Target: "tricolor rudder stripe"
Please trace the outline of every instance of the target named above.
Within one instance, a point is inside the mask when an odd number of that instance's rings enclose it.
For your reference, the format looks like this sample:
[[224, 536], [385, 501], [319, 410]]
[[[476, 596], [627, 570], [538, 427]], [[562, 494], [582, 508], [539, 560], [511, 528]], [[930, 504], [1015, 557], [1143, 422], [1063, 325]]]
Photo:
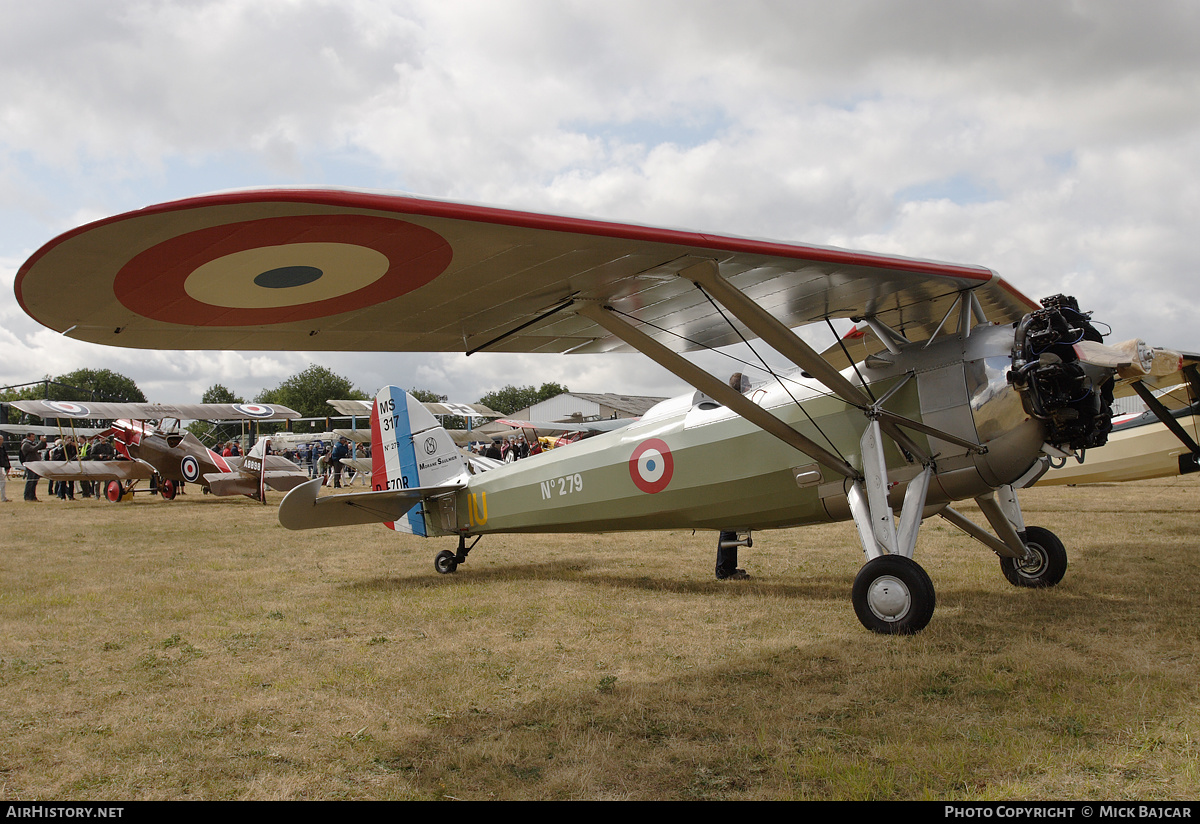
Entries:
[[[413, 489], [443, 485], [465, 471], [465, 460], [450, 437], [424, 405], [402, 389], [390, 386], [380, 390], [375, 399], [372, 414], [372, 483], [375, 490]], [[414, 507], [402, 520], [395, 522], [392, 528], [424, 536], [427, 532], [421, 507]]]

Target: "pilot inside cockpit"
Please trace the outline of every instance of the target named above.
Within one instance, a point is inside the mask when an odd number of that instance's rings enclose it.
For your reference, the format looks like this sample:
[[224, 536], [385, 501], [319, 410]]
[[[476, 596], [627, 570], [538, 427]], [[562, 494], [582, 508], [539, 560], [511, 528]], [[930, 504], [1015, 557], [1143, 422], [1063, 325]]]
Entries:
[[744, 394], [751, 389], [751, 382], [748, 376], [740, 372], [734, 372], [729, 379], [729, 386], [740, 393]]

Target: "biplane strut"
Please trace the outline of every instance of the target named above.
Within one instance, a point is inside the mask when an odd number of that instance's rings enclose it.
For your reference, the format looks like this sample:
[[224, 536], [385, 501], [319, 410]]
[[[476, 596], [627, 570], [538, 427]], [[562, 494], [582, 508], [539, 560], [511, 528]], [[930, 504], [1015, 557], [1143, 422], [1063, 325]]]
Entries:
[[[575, 298], [574, 310], [739, 416], [846, 478], [848, 503], [866, 558], [852, 587], [852, 602], [862, 624], [877, 632], [904, 634], [920, 631], [932, 617], [937, 596], [928, 574], [912, 558], [936, 466], [934, 456], [925, 455], [900, 427], [914, 429], [980, 453], [988, 451], [984, 446], [881, 408], [891, 393], [877, 401], [844, 376], [793, 331], [720, 275], [716, 262], [706, 259], [678, 272], [696, 284], [754, 334], [848, 404], [863, 411], [869, 421], [860, 441], [861, 470], [806, 436], [723, 381], [695, 365], [639, 329], [602, 302]], [[995, 537], [947, 505], [938, 514], [997, 553], [1006, 577], [1016, 585], [1047, 586], [1056, 583], [1066, 565], [1061, 543], [1047, 530], [1025, 530], [1013, 486], [1004, 486], [998, 502], [994, 492], [975, 499], [996, 533]], [[922, 471], [907, 484], [898, 525], [888, 498], [890, 484], [884, 451], [884, 434], [898, 444], [909, 461], [922, 463]], [[985, 321], [978, 299], [965, 292], [947, 314], [959, 311], [959, 335], [965, 339], [970, 332], [971, 320]], [[911, 342], [871, 317], [865, 320], [893, 353]], [[1058, 577], [1048, 583], [1045, 571], [1049, 566]]]

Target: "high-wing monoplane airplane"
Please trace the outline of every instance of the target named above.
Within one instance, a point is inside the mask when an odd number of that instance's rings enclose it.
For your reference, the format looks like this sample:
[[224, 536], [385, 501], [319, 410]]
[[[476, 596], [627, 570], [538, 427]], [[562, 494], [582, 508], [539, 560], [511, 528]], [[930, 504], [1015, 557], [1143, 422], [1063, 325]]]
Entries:
[[172, 404], [72, 402], [33, 400], [11, 402], [16, 409], [45, 419], [93, 420], [100, 419], [115, 421], [105, 434], [112, 436], [114, 449], [123, 460], [74, 460], [31, 462], [26, 467], [46, 480], [103, 482], [107, 500], [118, 502], [133, 496], [137, 481], [158, 478], [157, 490], [165, 500], [173, 500], [181, 482], [195, 483], [217, 496], [244, 495], [265, 502], [264, 488], [287, 492], [310, 477], [294, 464], [281, 457], [266, 454], [269, 438], [260, 438], [251, 452], [243, 458], [225, 458], [207, 447], [189, 431], [179, 428], [182, 420], [235, 419], [265, 421], [297, 418], [300, 414], [286, 407], [257, 404]]
[[[17, 272], [16, 298], [30, 316], [70, 337], [106, 344], [154, 348], [583, 353], [637, 350], [691, 385], [696, 391], [659, 405], [634, 425], [478, 475], [469, 475], [457, 449], [428, 413], [399, 389], [379, 395], [376, 491], [318, 498], [316, 481], [291, 491], [280, 508], [280, 521], [293, 528], [383, 521], [429, 535], [458, 536], [458, 550], [438, 553], [435, 566], [449, 573], [467, 560], [468, 539], [494, 532], [571, 532], [689, 528], [718, 529], [748, 545], [749, 531], [835, 520], [854, 521], [867, 559], [852, 587], [851, 598], [860, 621], [874, 631], [908, 633], [923, 629], [933, 614], [936, 594], [928, 574], [912, 559], [922, 518], [938, 514], [996, 552], [1007, 580], [1022, 587], [1053, 586], [1068, 566], [1064, 544], [1048, 530], [1024, 524], [1014, 490], [1043, 472], [1048, 457], [1101, 446], [1109, 431], [1114, 377], [1178, 372], [1180, 356], [1136, 342], [1110, 348], [1074, 299], [1059, 295], [1036, 304], [986, 268], [811, 246], [544, 215], [379, 193], [333, 190], [255, 190], [222, 193], [153, 206], [83, 226], [45, 244]], [[679, 352], [758, 339], [800, 368], [744, 394], [683, 358]], [[813, 350], [792, 329], [840, 317], [866, 321], [876, 342], [863, 363], [836, 365]], [[951, 504], [975, 499], [993, 531], [971, 522]]]

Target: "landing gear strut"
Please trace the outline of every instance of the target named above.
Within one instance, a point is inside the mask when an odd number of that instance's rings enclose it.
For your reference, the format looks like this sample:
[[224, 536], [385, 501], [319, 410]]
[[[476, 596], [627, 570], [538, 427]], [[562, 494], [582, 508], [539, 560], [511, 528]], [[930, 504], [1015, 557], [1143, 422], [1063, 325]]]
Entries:
[[434, 567], [439, 574], [450, 574], [456, 572], [458, 565], [465, 562], [468, 554], [482, 536], [476, 536], [475, 540], [468, 547], [465, 535], [460, 535], [457, 553], [446, 549], [440, 552], [435, 556]]

